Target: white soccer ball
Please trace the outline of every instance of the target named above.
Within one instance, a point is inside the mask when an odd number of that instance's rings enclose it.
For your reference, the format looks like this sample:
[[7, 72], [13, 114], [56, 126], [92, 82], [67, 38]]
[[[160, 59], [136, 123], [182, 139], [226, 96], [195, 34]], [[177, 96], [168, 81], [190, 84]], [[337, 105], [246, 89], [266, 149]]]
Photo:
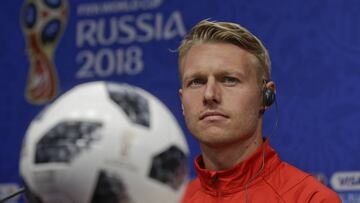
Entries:
[[79, 85], [67, 92], [42, 111], [31, 123], [24, 138], [20, 162], [20, 173], [25, 185], [29, 202], [56, 203], [165, 203], [179, 202], [188, 179], [187, 157], [189, 152], [184, 136], [176, 120], [169, 110], [155, 97], [144, 90], [130, 85], [106, 82], [92, 82]]

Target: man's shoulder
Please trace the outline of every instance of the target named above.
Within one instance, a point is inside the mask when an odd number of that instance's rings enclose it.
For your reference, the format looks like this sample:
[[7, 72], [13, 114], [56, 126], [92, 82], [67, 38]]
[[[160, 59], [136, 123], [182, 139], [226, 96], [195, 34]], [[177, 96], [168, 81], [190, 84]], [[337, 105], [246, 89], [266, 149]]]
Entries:
[[311, 194], [309, 198], [309, 202], [325, 202], [340, 203], [341, 201], [337, 193], [326, 186], [322, 183], [320, 182], [312, 176], [308, 176], [300, 185], [302, 185], [298, 187], [303, 187], [305, 192], [306, 191], [310, 194]]
[[286, 199], [290, 199], [294, 198], [299, 200], [300, 198], [305, 202], [319, 202], [319, 200], [329, 200], [329, 202], [341, 202], [337, 194], [329, 188], [320, 182], [311, 175], [283, 161], [278, 168], [273, 173], [273, 175], [267, 177], [266, 179], [268, 183], [276, 190], [277, 190], [278, 194]]
[[188, 183], [188, 184], [183, 197], [182, 202], [188, 202], [195, 194], [195, 193], [199, 192], [199, 191], [201, 188], [201, 184], [199, 179], [197, 178], [194, 179]]

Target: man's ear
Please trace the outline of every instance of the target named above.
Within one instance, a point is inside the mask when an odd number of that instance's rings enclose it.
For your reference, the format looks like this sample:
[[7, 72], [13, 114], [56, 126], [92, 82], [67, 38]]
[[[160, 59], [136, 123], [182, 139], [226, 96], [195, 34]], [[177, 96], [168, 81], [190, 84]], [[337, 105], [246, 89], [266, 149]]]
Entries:
[[182, 100], [182, 95], [183, 97], [182, 93], [183, 94], [182, 90], [183, 91], [180, 87], [179, 91], [179, 95], [181, 102], [182, 113], [184, 116], [184, 108]]
[[262, 111], [264, 111], [270, 107], [275, 101], [276, 97], [276, 86], [274, 82], [272, 81], [265, 81], [265, 83], [263, 89], [263, 98]]
[[275, 93], [273, 94], [276, 94], [276, 85], [274, 81], [270, 81], [266, 83], [266, 88], [268, 88], [273, 89], [271, 90]]

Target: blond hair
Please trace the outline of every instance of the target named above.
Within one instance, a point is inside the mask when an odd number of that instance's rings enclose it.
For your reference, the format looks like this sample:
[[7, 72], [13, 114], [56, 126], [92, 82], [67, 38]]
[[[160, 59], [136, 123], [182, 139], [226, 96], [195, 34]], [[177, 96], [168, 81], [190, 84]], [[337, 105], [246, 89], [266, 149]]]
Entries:
[[209, 42], [214, 42], [229, 43], [237, 46], [247, 51], [255, 56], [258, 60], [258, 78], [260, 82], [271, 79], [271, 64], [268, 52], [267, 50], [259, 39], [245, 28], [238, 24], [226, 22], [218, 22], [203, 20], [196, 24], [184, 39], [178, 49], [179, 53], [179, 66], [180, 76], [181, 78], [182, 70], [183, 60], [185, 56], [192, 46], [196, 44], [201, 44]]

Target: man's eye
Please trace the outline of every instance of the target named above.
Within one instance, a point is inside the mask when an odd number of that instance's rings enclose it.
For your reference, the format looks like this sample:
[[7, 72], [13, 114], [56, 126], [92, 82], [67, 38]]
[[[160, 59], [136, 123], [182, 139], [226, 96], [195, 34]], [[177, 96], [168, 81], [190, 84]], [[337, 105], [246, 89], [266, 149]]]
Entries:
[[203, 80], [199, 79], [194, 79], [192, 80], [188, 83], [189, 88], [190, 87], [195, 87], [203, 85], [205, 82]]
[[236, 85], [239, 81], [237, 78], [233, 77], [225, 76], [227, 77], [223, 77], [223, 83], [225, 83], [227, 85]]

